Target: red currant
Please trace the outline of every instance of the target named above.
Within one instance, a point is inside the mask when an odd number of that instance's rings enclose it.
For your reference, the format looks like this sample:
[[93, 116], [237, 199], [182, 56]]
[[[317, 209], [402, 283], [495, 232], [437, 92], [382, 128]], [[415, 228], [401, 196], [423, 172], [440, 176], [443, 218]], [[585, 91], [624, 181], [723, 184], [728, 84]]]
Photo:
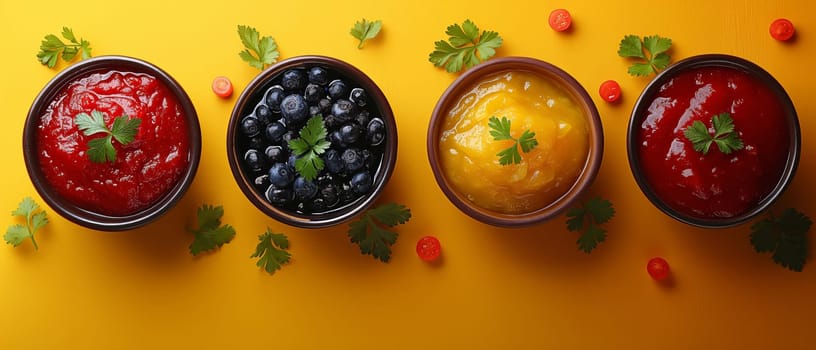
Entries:
[[416, 250], [418, 255], [422, 260], [427, 261], [432, 261], [438, 258], [441, 252], [440, 242], [436, 237], [430, 236], [425, 236], [420, 239], [417, 243]]
[[650, 259], [647, 265], [647, 271], [654, 280], [661, 281], [665, 279], [669, 276], [670, 272], [670, 268], [666, 260], [660, 257], [655, 257]]
[[618, 100], [621, 96], [621, 88], [619, 84], [614, 80], [607, 80], [600, 85], [599, 92], [601, 98], [608, 102], [614, 102]]
[[792, 38], [795, 33], [795, 29], [791, 21], [784, 18], [780, 18], [773, 21], [769, 29], [770, 35], [775, 39], [779, 41], [786, 41]]

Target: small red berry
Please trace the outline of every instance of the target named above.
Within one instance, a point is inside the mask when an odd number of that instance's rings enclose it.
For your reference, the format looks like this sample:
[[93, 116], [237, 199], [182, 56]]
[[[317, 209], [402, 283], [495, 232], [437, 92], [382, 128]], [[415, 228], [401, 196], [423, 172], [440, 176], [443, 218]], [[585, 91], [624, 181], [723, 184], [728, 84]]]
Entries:
[[431, 236], [425, 236], [420, 239], [417, 243], [416, 250], [418, 255], [422, 260], [427, 261], [432, 261], [436, 259], [440, 256], [441, 250], [440, 244], [439, 240], [435, 237]]
[[655, 257], [650, 259], [647, 265], [647, 271], [654, 280], [661, 281], [665, 279], [669, 276], [670, 272], [670, 268], [666, 260], [660, 257]]
[[600, 85], [599, 92], [601, 98], [608, 102], [614, 102], [618, 100], [621, 96], [621, 87], [616, 81], [612, 80], [607, 80]]
[[792, 38], [795, 33], [795, 29], [791, 21], [787, 19], [783, 18], [778, 18], [771, 23], [769, 30], [771, 36], [775, 39], [779, 41], [786, 41]]
[[233, 92], [233, 87], [231, 81], [227, 77], [223, 76], [218, 76], [213, 80], [212, 85], [212, 89], [214, 93], [218, 96], [223, 98], [227, 98], [231, 96]]
[[549, 17], [548, 21], [551, 28], [556, 31], [559, 32], [565, 31], [570, 28], [572, 20], [570, 13], [565, 9], [557, 9], [552, 11]]

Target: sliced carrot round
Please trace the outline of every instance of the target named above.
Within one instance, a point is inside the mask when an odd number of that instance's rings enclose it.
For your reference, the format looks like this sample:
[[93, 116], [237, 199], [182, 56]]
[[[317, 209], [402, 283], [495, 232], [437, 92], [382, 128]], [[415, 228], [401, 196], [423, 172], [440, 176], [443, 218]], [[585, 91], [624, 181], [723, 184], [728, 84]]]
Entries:
[[779, 41], [786, 41], [792, 38], [795, 33], [795, 29], [791, 21], [787, 19], [783, 18], [778, 18], [771, 23], [769, 30], [771, 36], [775, 39]]
[[570, 28], [572, 21], [570, 13], [565, 9], [557, 9], [552, 11], [549, 17], [549, 24], [552, 29], [558, 32], [564, 31]]
[[602, 99], [608, 102], [614, 102], [618, 100], [621, 96], [621, 87], [616, 81], [612, 80], [607, 80], [600, 85], [599, 93]]
[[212, 89], [214, 93], [218, 96], [223, 98], [227, 98], [231, 96], [233, 92], [233, 87], [231, 81], [227, 77], [223, 76], [218, 76], [213, 80], [212, 85]]

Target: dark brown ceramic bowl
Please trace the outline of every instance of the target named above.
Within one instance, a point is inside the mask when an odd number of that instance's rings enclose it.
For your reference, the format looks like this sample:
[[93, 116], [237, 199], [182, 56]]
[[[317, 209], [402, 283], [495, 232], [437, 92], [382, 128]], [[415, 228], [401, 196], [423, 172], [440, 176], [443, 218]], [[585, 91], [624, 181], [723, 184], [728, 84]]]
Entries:
[[[227, 131], [227, 148], [228, 160], [234, 179], [243, 193], [257, 208], [270, 217], [289, 225], [306, 228], [317, 228], [333, 226], [349, 220], [371, 206], [379, 196], [387, 183], [394, 169], [397, 155], [397, 132], [395, 119], [389, 103], [380, 88], [363, 72], [350, 64], [335, 58], [320, 56], [300, 56], [281, 61], [265, 70], [249, 83], [238, 99], [232, 112]], [[267, 199], [264, 191], [253, 184], [257, 176], [263, 176], [262, 172], [254, 172], [242, 165], [243, 155], [238, 139], [247, 137], [240, 132], [240, 122], [246, 117], [251, 114], [264, 97], [265, 92], [271, 87], [280, 83], [282, 75], [290, 69], [304, 69], [316, 66], [322, 67], [337, 77], [349, 81], [351, 85], [361, 87], [367, 92], [369, 104], [365, 108], [369, 110], [372, 117], [381, 117], [385, 126], [385, 138], [382, 145], [382, 157], [372, 177], [372, 184], [368, 192], [350, 203], [318, 212], [294, 210], [273, 204]]]
[[[707, 54], [687, 58], [672, 65], [655, 77], [646, 87], [636, 102], [631, 115], [627, 133], [627, 149], [630, 168], [640, 189], [653, 205], [669, 216], [683, 223], [704, 228], [721, 228], [732, 227], [747, 222], [763, 212], [781, 196], [792, 180], [799, 162], [801, 137], [797, 113], [791, 100], [782, 86], [766, 71], [757, 65], [742, 58], [719, 54]], [[744, 72], [766, 85], [778, 99], [784, 111], [787, 124], [789, 138], [788, 153], [778, 155], [786, 159], [785, 166], [773, 189], [751, 209], [739, 215], [719, 218], [702, 218], [672, 208], [656, 193], [644, 174], [638, 151], [638, 132], [652, 102], [663, 85], [679, 74], [687, 71], [707, 67], [727, 68]]]
[[[28, 113], [23, 132], [23, 150], [26, 167], [32, 183], [45, 202], [60, 215], [73, 222], [89, 228], [105, 231], [118, 231], [134, 229], [155, 220], [175, 205], [190, 186], [194, 178], [199, 164], [201, 149], [201, 131], [196, 111], [190, 99], [178, 82], [165, 72], [152, 64], [139, 59], [122, 56], [99, 56], [76, 63], [66, 68], [51, 80], [41, 91], [35, 99]], [[146, 208], [135, 213], [123, 216], [112, 216], [86, 210], [63, 198], [52, 188], [42, 172], [37, 152], [37, 131], [42, 116], [49, 105], [66, 86], [72, 82], [95, 73], [105, 73], [114, 70], [149, 74], [161, 81], [178, 100], [187, 121], [188, 153], [188, 165], [175, 185], [157, 201]]]
[[[509, 57], [494, 59], [470, 69], [453, 82], [440, 98], [435, 108], [429, 125], [427, 137], [427, 151], [430, 164], [437, 183], [449, 200], [464, 213], [480, 221], [491, 225], [503, 227], [519, 227], [532, 225], [546, 221], [559, 215], [574, 204], [590, 186], [597, 174], [602, 161], [604, 142], [602, 124], [596, 106], [584, 88], [571, 76], [561, 69], [549, 63], [532, 58], [522, 57]], [[453, 187], [441, 169], [439, 153], [440, 129], [451, 108], [455, 105], [462, 95], [485, 77], [501, 73], [516, 71], [530, 72], [555, 83], [571, 96], [586, 118], [588, 127], [588, 153], [582, 169], [577, 178], [567, 192], [551, 203], [535, 211], [519, 214], [508, 214], [486, 209], [476, 205]]]

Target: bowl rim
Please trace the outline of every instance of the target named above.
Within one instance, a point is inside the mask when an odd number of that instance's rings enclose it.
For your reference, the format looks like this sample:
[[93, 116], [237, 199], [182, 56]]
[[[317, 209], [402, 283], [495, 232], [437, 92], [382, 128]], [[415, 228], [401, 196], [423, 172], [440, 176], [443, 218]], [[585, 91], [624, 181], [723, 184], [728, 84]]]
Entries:
[[[531, 57], [511, 56], [493, 59], [480, 64], [468, 70], [451, 83], [440, 97], [432, 113], [428, 128], [426, 143], [427, 156], [435, 179], [438, 186], [449, 200], [463, 213], [483, 223], [499, 227], [515, 228], [529, 226], [547, 221], [556, 217], [573, 205], [591, 186], [597, 176], [603, 159], [604, 141], [603, 125], [597, 107], [587, 91], [577, 80], [564, 70], [548, 62]], [[507, 71], [527, 71], [544, 77], [559, 85], [563, 90], [570, 94], [573, 100], [582, 109], [587, 122], [589, 144], [588, 153], [582, 169], [572, 186], [561, 196], [545, 207], [524, 214], [507, 214], [482, 208], [465, 199], [454, 189], [441, 169], [438, 152], [439, 144], [439, 126], [452, 105], [463, 92], [484, 77]]]
[[[373, 205], [382, 193], [396, 166], [398, 145], [397, 126], [393, 111], [385, 95], [378, 85], [366, 74], [361, 70], [347, 62], [337, 58], [319, 55], [301, 55], [279, 61], [258, 74], [244, 89], [236, 101], [229, 120], [226, 136], [227, 158], [234, 180], [247, 199], [264, 214], [282, 223], [296, 227], [313, 229], [334, 226], [348, 221]], [[293, 213], [279, 209], [267, 201], [253, 188], [240, 163], [235, 147], [235, 137], [238, 123], [245, 116], [240, 114], [253, 100], [253, 95], [285, 71], [292, 68], [300, 68], [319, 65], [338, 71], [340, 75], [353, 80], [358, 85], [364, 88], [369, 98], [373, 102], [386, 126], [386, 137], [382, 163], [373, 180], [371, 190], [368, 195], [359, 198], [342, 209], [332, 211], [316, 216]]]
[[[702, 54], [686, 58], [673, 64], [658, 74], [643, 90], [633, 107], [628, 125], [626, 138], [627, 154], [630, 170], [640, 190], [655, 207], [670, 217], [685, 224], [702, 228], [727, 228], [737, 226], [751, 220], [762, 213], [778, 200], [790, 184], [797, 170], [801, 148], [801, 132], [797, 114], [794, 104], [782, 85], [768, 72], [758, 65], [744, 58], [725, 54]], [[638, 154], [636, 134], [645, 111], [656, 93], [662, 85], [679, 73], [704, 67], [714, 67], [729, 68], [744, 72], [766, 84], [778, 98], [785, 112], [790, 135], [789, 150], [783, 172], [771, 192], [752, 209], [740, 215], [729, 218], [719, 219], [701, 218], [686, 214], [669, 207], [652, 189], [641, 170]]]
[[[128, 56], [116, 55], [104, 55], [86, 59], [70, 65], [49, 80], [34, 99], [29, 109], [24, 125], [22, 141], [24, 161], [29, 177], [36, 190], [45, 203], [61, 216], [79, 225], [99, 231], [122, 231], [134, 229], [145, 225], [157, 219], [172, 208], [183, 196], [191, 185], [198, 169], [202, 145], [200, 126], [197, 113], [190, 98], [180, 84], [166, 72], [157, 66], [144, 60]], [[39, 158], [36, 154], [37, 128], [43, 111], [53, 99], [66, 86], [77, 79], [94, 73], [107, 72], [117, 70], [150, 74], [162, 82], [176, 97], [185, 115], [189, 140], [188, 153], [189, 160], [186, 168], [173, 187], [158, 200], [149, 206], [137, 212], [122, 216], [106, 215], [81, 208], [67, 200], [62, 198], [52, 189], [42, 173], [39, 162]]]

